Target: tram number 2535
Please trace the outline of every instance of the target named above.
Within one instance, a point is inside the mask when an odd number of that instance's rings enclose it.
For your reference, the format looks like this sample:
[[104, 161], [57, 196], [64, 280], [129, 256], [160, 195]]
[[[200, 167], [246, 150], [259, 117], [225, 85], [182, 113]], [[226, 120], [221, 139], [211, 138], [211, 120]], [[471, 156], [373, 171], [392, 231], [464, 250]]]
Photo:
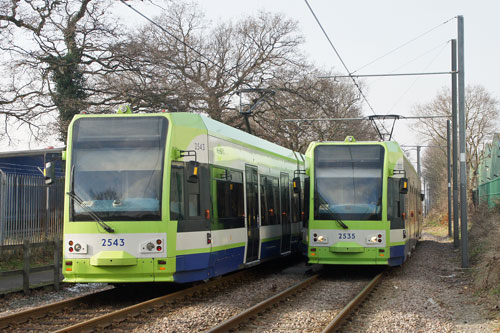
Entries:
[[338, 233], [338, 238], [339, 240], [352, 239], [350, 240], [356, 239], [356, 234], [354, 233]]

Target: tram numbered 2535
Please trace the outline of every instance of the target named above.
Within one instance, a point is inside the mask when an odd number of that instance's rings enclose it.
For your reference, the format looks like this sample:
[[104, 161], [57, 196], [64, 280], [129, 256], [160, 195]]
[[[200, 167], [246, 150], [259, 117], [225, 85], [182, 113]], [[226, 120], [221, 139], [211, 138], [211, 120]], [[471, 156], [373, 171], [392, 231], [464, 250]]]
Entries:
[[410, 255], [422, 233], [422, 211], [420, 181], [415, 170], [398, 144], [392, 141], [382, 142], [358, 142], [352, 137], [347, 137], [344, 142], [311, 142], [305, 155], [309, 165], [308, 172], [310, 179], [306, 195], [308, 202], [307, 240], [308, 246], [307, 254], [309, 263], [340, 265], [386, 265], [393, 266], [402, 265]]

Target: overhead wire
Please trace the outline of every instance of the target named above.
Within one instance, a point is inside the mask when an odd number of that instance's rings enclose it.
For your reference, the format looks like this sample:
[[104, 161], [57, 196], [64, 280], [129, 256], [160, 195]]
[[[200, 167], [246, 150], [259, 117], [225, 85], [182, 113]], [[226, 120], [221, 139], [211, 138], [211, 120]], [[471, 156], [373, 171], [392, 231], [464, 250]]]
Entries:
[[220, 65], [215, 62], [182, 40], [154, 21], [138, 10], [125, 2], [125, 0], [120, 0], [121, 4], [122, 3], [147, 20], [148, 21], [174, 39], [207, 61], [222, 70], [225, 71], [225, 69]]
[[[424, 52], [405, 63], [399, 66], [393, 70], [389, 72], [387, 72], [391, 74], [401, 69], [427, 55], [439, 48], [443, 48], [450, 42], [448, 41], [444, 42], [442, 42], [438, 44], [438, 45]], [[379, 77], [379, 78], [371, 82], [375, 83], [382, 79], [383, 79], [383, 77]], [[441, 54], [442, 50], [440, 50]]]
[[[417, 77], [411, 84], [396, 101], [393, 106], [389, 109], [388, 113], [390, 113], [397, 105], [400, 101], [413, 87], [419, 79], [419, 77]], [[442, 53], [445, 49], [447, 45], [450, 41], [447, 41], [446, 43], [441, 49], [438, 53], [422, 70], [423, 71], [427, 70], [436, 60]]]
[[364, 65], [358, 68], [350, 74], [353, 74], [363, 69], [393, 53], [406, 46], [426, 35], [453, 20], [457, 18], [457, 16], [455, 16], [445, 21], [430, 29], [410, 40], [391, 50], [381, 56], [378, 57]]
[[[335, 47], [332, 42], [315, 13], [314, 11], [307, 0], [304, 0], [311, 13], [328, 41], [331, 47], [339, 59], [347, 73], [352, 80], [355, 86], [356, 87], [373, 114], [376, 115], [376, 113], [359, 85], [346, 65], [344, 61]], [[381, 123], [382, 126], [387, 133], [387, 130], [384, 125], [385, 124]]]

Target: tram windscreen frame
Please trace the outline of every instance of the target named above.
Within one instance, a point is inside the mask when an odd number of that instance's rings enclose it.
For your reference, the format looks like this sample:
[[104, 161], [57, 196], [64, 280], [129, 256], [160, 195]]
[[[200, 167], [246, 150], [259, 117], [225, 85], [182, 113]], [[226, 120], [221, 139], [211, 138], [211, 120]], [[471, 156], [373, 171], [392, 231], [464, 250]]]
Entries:
[[105, 221], [156, 221], [161, 220], [162, 195], [165, 150], [168, 122], [165, 117], [132, 117], [118, 116], [114, 117], [81, 118], [74, 121], [72, 136], [71, 161], [71, 181], [70, 190], [83, 201], [84, 208], [74, 200], [70, 201], [71, 208], [70, 221], [93, 221], [91, 216], [92, 212]]
[[381, 145], [320, 145], [315, 148], [314, 155], [314, 175], [315, 179], [314, 208], [314, 215], [316, 220], [382, 220], [382, 192], [385, 148]]

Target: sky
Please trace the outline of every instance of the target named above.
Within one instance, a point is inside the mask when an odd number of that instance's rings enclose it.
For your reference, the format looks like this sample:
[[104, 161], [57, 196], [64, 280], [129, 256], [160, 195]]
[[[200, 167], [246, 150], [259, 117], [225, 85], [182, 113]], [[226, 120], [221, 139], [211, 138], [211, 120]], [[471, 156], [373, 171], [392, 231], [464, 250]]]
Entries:
[[[457, 38], [457, 14], [464, 17], [465, 45], [465, 84], [482, 84], [494, 97], [499, 98], [498, 83], [500, 68], [496, 63], [500, 57], [500, 40], [496, 35], [500, 30], [498, 15], [500, 11], [500, 1], [430, 0], [411, 1], [397, 0], [357, 0], [343, 1], [307, 0], [311, 6], [350, 72], [357, 74], [444, 72], [451, 70], [451, 39]], [[213, 24], [230, 20], [234, 21], [262, 10], [281, 14], [296, 21], [305, 40], [302, 50], [318, 68], [332, 69], [340, 74], [348, 74], [332, 49], [304, 0], [243, 1], [227, 0], [194, 0]], [[398, 114], [404, 116], [412, 116], [415, 105], [429, 103], [443, 89], [450, 89], [451, 75], [403, 77], [365, 78], [363, 91], [376, 114]], [[404, 145], [423, 144], [414, 130], [416, 121], [401, 120], [395, 123], [394, 139]], [[152, 19], [160, 11], [154, 4], [162, 6], [165, 2], [161, 0], [129, 0], [129, 4]], [[116, 0], [115, 12], [132, 25], [146, 24], [146, 20]], [[365, 115], [374, 114], [365, 102], [363, 106]], [[395, 49], [397, 50], [378, 60], [382, 56]]]
[[[366, 0], [337, 1], [307, 0], [349, 70], [358, 74], [444, 72], [451, 71], [451, 39], [457, 39], [457, 15], [464, 17], [465, 84], [481, 84], [494, 96], [498, 98], [498, 80], [500, 68], [494, 64], [500, 59], [500, 41], [496, 35], [500, 30], [498, 15], [500, 11], [500, 1], [492, 0], [488, 1], [426, 0], [415, 1], [393, 0], [370, 1]], [[198, 0], [208, 18], [215, 22], [238, 18], [262, 10], [281, 13], [290, 18], [297, 20], [305, 40], [304, 51], [318, 67], [331, 69], [343, 74], [348, 74], [303, 0], [244, 1], [214, 0]], [[451, 89], [451, 75], [434, 75], [430, 76], [389, 77], [364, 78], [364, 93], [376, 114], [397, 114], [405, 116], [413, 116], [415, 105], [429, 103], [443, 89]], [[404, 145], [417, 145], [423, 143], [414, 129], [417, 125], [416, 120], [402, 120], [395, 122], [394, 139]], [[374, 114], [365, 102], [363, 106], [365, 115]], [[395, 52], [375, 60], [397, 48]], [[412, 160], [416, 159], [412, 152]], [[384, 124], [390, 126], [392, 122]]]

